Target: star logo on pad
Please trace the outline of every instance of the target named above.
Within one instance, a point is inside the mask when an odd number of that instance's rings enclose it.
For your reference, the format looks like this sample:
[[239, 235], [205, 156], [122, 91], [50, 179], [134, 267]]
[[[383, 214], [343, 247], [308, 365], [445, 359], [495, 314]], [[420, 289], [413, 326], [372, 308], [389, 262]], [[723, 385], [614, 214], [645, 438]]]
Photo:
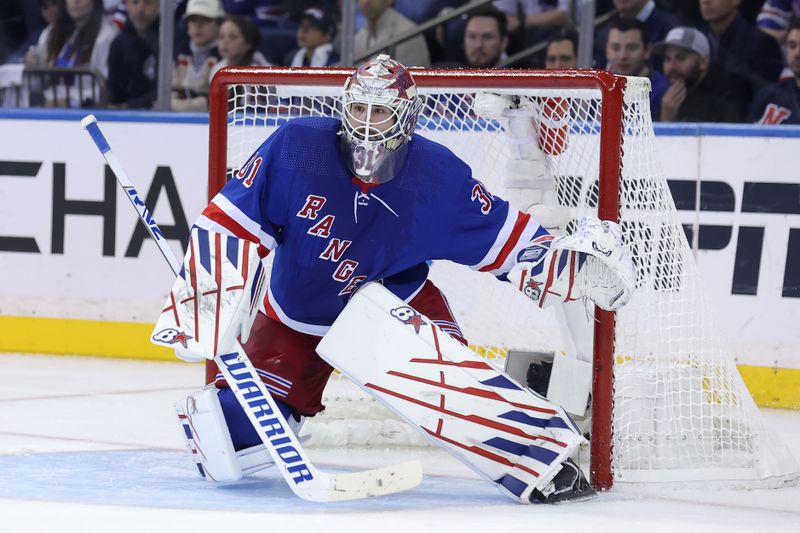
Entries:
[[536, 301], [539, 301], [541, 295], [540, 282], [536, 282], [532, 277], [524, 286], [523, 293], [530, 298]]
[[419, 334], [421, 326], [427, 325], [422, 316], [409, 306], [403, 306], [391, 310], [390, 314], [406, 325], [412, 325], [414, 328], [416, 333]]
[[187, 348], [187, 341], [194, 338], [183, 332], [173, 328], [166, 328], [154, 334], [152, 338], [155, 341], [166, 344], [173, 344], [180, 343], [185, 348]]

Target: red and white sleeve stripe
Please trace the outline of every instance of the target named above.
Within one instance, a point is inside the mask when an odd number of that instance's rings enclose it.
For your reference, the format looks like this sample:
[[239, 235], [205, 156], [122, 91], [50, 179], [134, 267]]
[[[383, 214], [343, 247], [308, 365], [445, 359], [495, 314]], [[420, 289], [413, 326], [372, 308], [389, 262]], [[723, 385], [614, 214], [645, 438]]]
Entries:
[[494, 275], [500, 275], [509, 271], [516, 262], [518, 252], [528, 246], [536, 233], [539, 229], [540, 225], [528, 214], [520, 212], [514, 209], [509, 209], [507, 217], [493, 245], [481, 261], [470, 268], [484, 272], [488, 272]]
[[217, 194], [195, 223], [199, 227], [204, 229], [235, 236], [242, 239], [258, 243], [262, 257], [277, 247], [277, 243], [273, 237], [264, 231], [260, 225], [245, 214], [222, 194]]

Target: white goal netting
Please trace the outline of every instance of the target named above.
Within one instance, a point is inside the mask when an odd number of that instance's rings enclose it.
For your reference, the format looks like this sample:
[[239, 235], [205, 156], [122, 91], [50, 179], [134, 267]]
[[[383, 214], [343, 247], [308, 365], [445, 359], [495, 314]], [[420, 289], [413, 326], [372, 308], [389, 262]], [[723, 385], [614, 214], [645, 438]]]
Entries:
[[[555, 117], [565, 127], [539, 131], [539, 143], [556, 184], [557, 203], [568, 208], [572, 221], [586, 213], [597, 213], [599, 191], [608, 184], [600, 182], [602, 160], [611, 149], [620, 151], [619, 207], [624, 234], [637, 266], [638, 289], [631, 303], [617, 313], [613, 334], [614, 346], [613, 441], [610, 451], [615, 481], [660, 481], [733, 480], [744, 483], [777, 485], [796, 478], [796, 465], [765, 427], [722, 338], [701, 289], [701, 281], [656, 154], [649, 105], [649, 84], [646, 79], [628, 78], [621, 117], [604, 121], [601, 90], [561, 88], [540, 79], [531, 79], [529, 87], [492, 88], [492, 92], [511, 95], [532, 110], [537, 125]], [[508, 350], [543, 351], [562, 356], [568, 343], [553, 312], [538, 310], [511, 285], [457, 265], [436, 263], [431, 278], [445, 292], [463, 332], [476, 352], [501, 366]], [[437, 81], [430, 71], [420, 91], [426, 103], [416, 133], [444, 144], [471, 166], [474, 175], [494, 194], [509, 199], [503, 180], [508, 159], [516, 158], [517, 149], [508, 137], [505, 120], [480, 116], [473, 109], [477, 89]], [[312, 115], [340, 116], [339, 84], [307, 86], [299, 75], [291, 85], [245, 83], [229, 86], [227, 124], [212, 124], [212, 128], [227, 128], [227, 168], [233, 173], [279, 124], [293, 117]], [[326, 412], [307, 423], [318, 445], [427, 445], [427, 441], [342, 378], [334, 377], [325, 393]], [[602, 124], [622, 129], [622, 145], [610, 148], [601, 144]]]

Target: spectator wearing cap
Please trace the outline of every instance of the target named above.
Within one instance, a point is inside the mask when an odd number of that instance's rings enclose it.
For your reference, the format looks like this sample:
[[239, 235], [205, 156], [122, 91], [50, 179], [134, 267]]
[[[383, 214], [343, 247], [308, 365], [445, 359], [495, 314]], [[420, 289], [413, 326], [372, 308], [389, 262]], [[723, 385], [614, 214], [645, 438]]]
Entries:
[[109, 54], [109, 73], [108, 80], [109, 102], [113, 107], [139, 109], [152, 107], [157, 95], [157, 64], [159, 44], [159, 18], [160, 0], [127, 0], [127, 19], [121, 31], [112, 42]]
[[550, 38], [547, 45], [545, 55], [545, 69], [568, 69], [577, 67], [577, 52], [578, 34], [573, 30], [562, 30]]
[[800, 124], [800, 18], [791, 18], [787, 24], [786, 39], [786, 62], [793, 76], [776, 83], [767, 85], [760, 90], [755, 97], [749, 113], [749, 121], [761, 124], [773, 125], [782, 124]]
[[606, 43], [611, 26], [616, 19], [635, 19], [643, 23], [645, 32], [652, 43], [662, 41], [670, 30], [680, 24], [680, 20], [670, 12], [656, 6], [655, 0], [613, 0], [616, 13], [602, 26], [597, 31], [595, 42], [595, 58], [597, 66], [603, 66], [608, 62], [605, 55]]
[[[369, 50], [417, 27], [413, 22], [392, 8], [393, 0], [358, 0], [359, 9], [367, 22], [366, 26], [356, 33], [354, 45], [356, 56], [360, 56]], [[382, 51], [388, 53], [394, 59], [408, 67], [415, 66], [429, 67], [431, 63], [427, 43], [421, 34], [409, 40], [386, 48]]]
[[298, 49], [289, 53], [285, 62], [289, 66], [297, 67], [301, 66], [322, 67], [332, 65], [339, 61], [338, 55], [334, 52], [332, 43], [336, 33], [336, 24], [332, 16], [322, 8], [314, 7], [305, 10], [299, 24], [297, 34]]
[[186, 20], [189, 39], [178, 46], [173, 77], [171, 106], [174, 111], [204, 111], [208, 109], [209, 82], [211, 70], [221, 58], [217, 47], [220, 27], [225, 14], [219, 0], [189, 0], [184, 15]]
[[739, 122], [743, 118], [740, 108], [729, 94], [729, 83], [718, 69], [711, 68], [709, 40], [701, 31], [689, 27], [681, 26], [670, 31], [663, 42], [655, 44], [653, 53], [663, 54], [664, 73], [670, 84], [662, 99], [659, 119], [664, 122]]
[[699, 0], [702, 18], [708, 23], [706, 33], [716, 54], [716, 61], [725, 72], [748, 83], [751, 91], [744, 97], [749, 101], [754, 93], [764, 85], [778, 80], [783, 65], [782, 54], [779, 43], [771, 36], [760, 31], [752, 24], [744, 19], [738, 10], [741, 0]]
[[669, 83], [664, 75], [648, 65], [649, 51], [644, 24], [635, 18], [618, 18], [611, 23], [606, 45], [606, 56], [608, 60], [607, 70], [618, 75], [648, 77], [651, 83], [650, 104], [652, 117], [659, 117], [662, 97], [669, 87]]

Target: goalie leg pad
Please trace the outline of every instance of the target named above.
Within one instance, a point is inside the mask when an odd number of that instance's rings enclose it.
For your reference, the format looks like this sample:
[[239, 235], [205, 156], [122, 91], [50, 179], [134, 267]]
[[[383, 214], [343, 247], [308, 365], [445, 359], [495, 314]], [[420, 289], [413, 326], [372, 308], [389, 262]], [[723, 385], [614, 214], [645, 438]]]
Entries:
[[[174, 405], [184, 434], [186, 445], [201, 475], [209, 481], [224, 482], [236, 481], [273, 465], [272, 459], [238, 403], [232, 391], [228, 388], [219, 390], [212, 386], [208, 386], [200, 391], [193, 393]], [[277, 403], [295, 433], [299, 432], [304, 419], [292, 417], [287, 406], [281, 402]]]
[[328, 362], [439, 446], [519, 502], [530, 503], [530, 495], [534, 489], [544, 491], [559, 471], [561, 463], [586, 441], [564, 411], [515, 381], [443, 331], [428, 318], [406, 304], [381, 285], [370, 282], [355, 294], [317, 347], [318, 353]]
[[217, 395], [217, 390], [211, 386], [205, 388], [188, 396], [174, 405], [193, 458], [208, 481], [235, 481], [241, 479], [243, 475], [236, 456]]

